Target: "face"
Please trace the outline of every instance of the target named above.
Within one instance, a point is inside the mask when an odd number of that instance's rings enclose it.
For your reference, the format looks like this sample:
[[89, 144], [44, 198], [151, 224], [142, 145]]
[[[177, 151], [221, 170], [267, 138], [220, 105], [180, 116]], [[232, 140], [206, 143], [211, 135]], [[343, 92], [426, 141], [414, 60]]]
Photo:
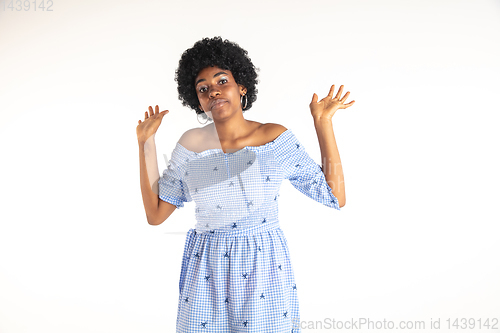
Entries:
[[195, 86], [201, 109], [211, 118], [215, 120], [229, 117], [237, 112], [241, 112], [241, 96], [246, 94], [247, 90], [244, 86], [237, 84], [231, 72], [217, 67], [208, 67], [201, 70], [198, 74], [195, 80]]

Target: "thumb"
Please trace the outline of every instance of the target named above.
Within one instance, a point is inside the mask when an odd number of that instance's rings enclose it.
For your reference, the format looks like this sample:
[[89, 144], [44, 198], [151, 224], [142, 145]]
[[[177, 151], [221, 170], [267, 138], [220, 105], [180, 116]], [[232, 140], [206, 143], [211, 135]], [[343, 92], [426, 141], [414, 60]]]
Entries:
[[310, 103], [317, 103], [318, 99], [318, 97], [316, 93], [313, 94], [312, 102]]

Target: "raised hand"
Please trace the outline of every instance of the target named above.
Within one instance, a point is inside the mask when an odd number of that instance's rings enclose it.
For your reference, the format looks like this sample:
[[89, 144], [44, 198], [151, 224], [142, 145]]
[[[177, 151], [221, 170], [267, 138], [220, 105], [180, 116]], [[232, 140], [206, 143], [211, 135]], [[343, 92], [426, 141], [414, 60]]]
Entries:
[[312, 116], [316, 119], [327, 119], [331, 120], [333, 116], [338, 109], [344, 109], [349, 107], [353, 105], [355, 101], [354, 100], [344, 105], [344, 103], [351, 92], [346, 93], [343, 98], [340, 99], [344, 85], [341, 85], [339, 90], [337, 94], [333, 97], [335, 89], [335, 85], [332, 85], [329, 94], [318, 102], [318, 96], [314, 92], [310, 107]]
[[136, 129], [137, 135], [139, 142], [146, 142], [149, 137], [155, 134], [161, 123], [162, 119], [165, 114], [170, 111], [166, 110], [159, 112], [159, 107], [160, 106], [156, 105], [154, 112], [152, 106], [149, 106], [149, 115], [146, 110], [144, 121], [139, 120], [138, 125]]

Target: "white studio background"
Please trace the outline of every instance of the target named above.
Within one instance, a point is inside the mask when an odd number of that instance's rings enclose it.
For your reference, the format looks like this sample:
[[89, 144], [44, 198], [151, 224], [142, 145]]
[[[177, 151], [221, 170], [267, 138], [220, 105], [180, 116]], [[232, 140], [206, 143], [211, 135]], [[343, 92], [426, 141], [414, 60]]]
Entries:
[[[441, 319], [441, 329], [445, 331], [447, 318], [487, 319], [500, 318], [500, 286], [498, 188], [498, 131], [500, 59], [500, 2], [491, 0], [448, 1], [343, 0], [313, 1], [81, 1], [53, 0], [52, 11], [35, 10], [2, 0], [0, 11], [0, 137], [2, 157], [0, 180], [0, 333], [174, 332], [177, 311], [178, 285], [185, 232], [194, 226], [194, 203], [189, 203], [160, 226], [150, 226], [146, 220], [139, 183], [139, 158], [135, 127], [150, 104], [169, 110], [156, 136], [160, 173], [166, 166], [163, 153], [168, 157], [183, 131], [199, 125], [193, 112], [181, 105], [173, 78], [181, 53], [203, 37], [222, 36], [244, 47], [260, 71], [259, 98], [245, 117], [254, 121], [279, 123], [291, 129], [316, 161], [320, 164], [320, 151], [308, 105], [314, 92], [324, 98], [332, 84], [344, 84], [355, 106], [337, 112], [332, 120], [345, 176], [347, 203], [339, 213], [302, 195], [285, 180], [280, 191], [280, 219], [290, 247], [297, 282], [303, 327], [310, 321], [369, 319], [373, 321], [424, 321], [428, 332], [430, 319]], [[318, 326], [303, 332], [332, 331]]]

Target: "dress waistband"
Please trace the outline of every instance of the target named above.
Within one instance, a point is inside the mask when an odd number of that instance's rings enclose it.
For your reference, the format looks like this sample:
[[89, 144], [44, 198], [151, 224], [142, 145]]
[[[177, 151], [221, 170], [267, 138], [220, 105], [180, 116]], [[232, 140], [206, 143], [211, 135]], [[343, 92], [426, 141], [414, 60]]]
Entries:
[[212, 236], [223, 236], [227, 237], [238, 236], [242, 236], [261, 233], [262, 232], [278, 229], [280, 226], [278, 220], [272, 220], [270, 221], [264, 222], [248, 228], [240, 229], [235, 228], [230, 230], [228, 229], [217, 229], [209, 231], [203, 232], [197, 232], [196, 229], [189, 229], [188, 234], [193, 233], [195, 235]]

